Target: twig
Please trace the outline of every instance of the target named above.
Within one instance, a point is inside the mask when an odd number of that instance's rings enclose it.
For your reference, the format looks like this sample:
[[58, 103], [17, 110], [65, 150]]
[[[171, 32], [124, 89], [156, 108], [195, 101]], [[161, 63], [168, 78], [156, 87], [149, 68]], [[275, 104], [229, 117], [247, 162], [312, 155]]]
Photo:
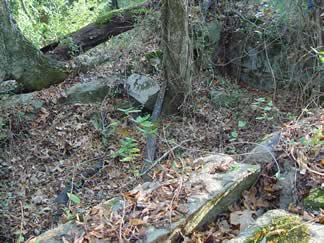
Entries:
[[266, 57], [271, 73], [273, 80], [274, 89], [273, 94], [273, 100], [277, 99], [276, 98], [277, 87], [277, 83], [275, 75], [272, 67], [270, 61], [268, 54], [266, 41], [264, 39], [264, 48]]
[[119, 225], [119, 243], [123, 243], [124, 242], [122, 238], [122, 229], [124, 224], [125, 210], [125, 206], [126, 208], [125, 203], [125, 198], [123, 201], [123, 212], [120, 224]]
[[179, 185], [174, 194], [171, 200], [169, 208], [169, 215], [170, 227], [172, 223], [172, 211], [173, 211], [172, 207], [173, 203], [175, 200], [179, 195], [181, 191], [183, 182], [183, 178], [181, 176], [180, 178]]
[[21, 209], [21, 217], [20, 232], [20, 237], [23, 233], [24, 221], [24, 211], [22, 201], [19, 201]]
[[188, 140], [190, 139], [183, 141], [179, 144], [173, 147], [166, 152], [158, 159], [153, 163], [152, 163], [150, 167], [145, 170], [145, 171], [140, 174], [140, 176], [142, 176], [146, 174], [154, 167], [163, 159], [170, 153], [174, 151], [176, 148], [181, 147], [182, 144], [188, 142], [186, 141], [190, 141]]
[[[269, 153], [276, 165], [278, 171], [277, 172], [279, 175], [281, 171], [280, 168], [279, 164], [275, 157], [273, 152], [271, 152], [271, 151], [268, 147], [264, 145], [259, 143], [249, 142], [233, 142], [235, 143], [231, 143], [230, 145], [235, 144], [250, 144], [260, 146], [265, 149], [267, 153]], [[225, 148], [229, 146], [228, 144]], [[246, 159], [243, 160], [243, 161], [244, 162]]]

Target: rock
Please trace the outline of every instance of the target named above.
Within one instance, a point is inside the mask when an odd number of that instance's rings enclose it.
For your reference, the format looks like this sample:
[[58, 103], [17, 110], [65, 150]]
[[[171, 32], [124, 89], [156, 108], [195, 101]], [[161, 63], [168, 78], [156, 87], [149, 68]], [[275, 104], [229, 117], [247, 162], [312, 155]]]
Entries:
[[101, 102], [109, 95], [111, 95], [112, 89], [113, 87], [119, 79], [118, 77], [109, 77], [83, 83], [79, 83], [69, 88], [65, 91], [65, 94], [66, 98], [62, 99], [61, 102], [66, 104], [83, 103], [92, 103]]
[[[148, 228], [146, 233], [147, 237], [147, 242], [160, 242], [164, 240], [172, 242], [182, 235], [188, 235], [194, 230], [200, 229], [205, 225], [211, 222], [220, 214], [227, 210], [227, 207], [236, 201], [240, 196], [243, 191], [249, 189], [251, 185], [255, 182], [259, 175], [260, 170], [260, 166], [236, 163], [229, 155], [218, 154], [198, 159], [197, 162], [202, 163], [203, 167], [200, 171], [193, 174], [184, 186], [191, 187], [192, 185], [199, 184], [206, 189], [191, 194], [187, 199], [188, 205], [188, 212], [184, 214], [182, 219], [168, 227], [164, 228], [156, 228], [152, 226]], [[219, 173], [215, 172], [215, 167], [224, 166], [224, 164], [230, 164], [230, 169], [224, 173]]]
[[39, 205], [43, 203], [44, 201], [43, 197], [39, 195], [36, 196], [32, 198], [32, 203], [36, 205]]
[[280, 132], [276, 132], [272, 134], [271, 134], [264, 139], [261, 143], [256, 146], [244, 160], [244, 162], [249, 163], [255, 163], [253, 162], [262, 163], [268, 163], [272, 161], [276, 158], [275, 147], [279, 143], [281, 134]]
[[[16, 117], [20, 119], [22, 121], [30, 121], [36, 119], [37, 117], [38, 112], [42, 109], [45, 104], [45, 103], [42, 99], [37, 98], [36, 93], [27, 93], [25, 94], [20, 94], [14, 95], [7, 97], [0, 98], [0, 111], [3, 110], [6, 112], [14, 111], [15, 110], [19, 110], [19, 112], [14, 112], [16, 113]], [[0, 133], [0, 140], [4, 138], [5, 138], [3, 133]]]
[[27, 242], [32, 243], [37, 243], [35, 242], [42, 243], [56, 243], [69, 242], [73, 242], [76, 238], [81, 236], [83, 232], [82, 226], [76, 224], [72, 222], [68, 222], [68, 223], [61, 225], [54, 229], [48, 231], [33, 239], [27, 241]]
[[21, 94], [13, 95], [1, 100], [0, 105], [0, 107], [9, 108], [13, 108], [17, 106], [28, 107], [26, 106], [30, 106], [33, 108], [28, 110], [31, 113], [36, 113], [43, 107], [44, 103], [45, 102], [37, 98], [36, 97], [36, 93], [27, 93], [25, 94]]
[[224, 107], [225, 108], [229, 108], [234, 106], [238, 103], [240, 99], [240, 95], [236, 94], [231, 94], [224, 91], [218, 90], [214, 90], [209, 93], [209, 96], [211, 100], [215, 107], [219, 109], [220, 108]]
[[[316, 58], [312, 59], [305, 59], [301, 61], [287, 58], [290, 52], [295, 49], [302, 49], [302, 44], [296, 46], [295, 39], [298, 27], [293, 31], [285, 33], [285, 42], [280, 39], [283, 32], [269, 31], [267, 36], [270, 41], [262, 44], [264, 35], [250, 27], [251, 22], [237, 19], [238, 21], [233, 29], [228, 31], [231, 36], [231, 40], [228, 44], [226, 35], [222, 35], [220, 41], [216, 47], [214, 57], [216, 68], [223, 72], [226, 72], [235, 79], [243, 82], [252, 87], [269, 92], [272, 92], [275, 88], [293, 89], [298, 90], [298, 86], [307, 84], [309, 77], [313, 77], [313, 82], [319, 84], [324, 82], [320, 75], [316, 76], [315, 73], [320, 71], [309, 68], [305, 70], [305, 66], [310, 67], [316, 64]], [[245, 13], [243, 18], [251, 20], [257, 25], [262, 26], [266, 23], [271, 27], [277, 19], [265, 20], [264, 17], [256, 17], [255, 13], [252, 15]], [[321, 69], [323, 65], [319, 65], [317, 69]], [[228, 64], [224, 68], [224, 63]], [[284, 27], [277, 26], [279, 29]], [[230, 20], [224, 20], [225, 22]]]
[[7, 81], [0, 82], [0, 94], [4, 94], [15, 93], [17, 91], [18, 87], [18, 85], [16, 81], [14, 80], [5, 80]]
[[[44, 233], [39, 236], [38, 236], [33, 239], [27, 241], [27, 243], [54, 243], [73, 242], [84, 234], [84, 230], [83, 226], [72, 221], [69, 222], [61, 225]], [[114, 198], [102, 203], [95, 207], [95, 210], [105, 210], [105, 212], [110, 210], [115, 211], [122, 209], [122, 200], [118, 198]], [[102, 242], [106, 242], [104, 243], [110, 242], [106, 240], [104, 241], [99, 241]]]
[[[252, 224], [247, 228], [241, 232], [240, 232], [239, 236], [234, 239], [225, 242], [230, 243], [237, 243], [248, 242], [246, 240], [255, 235], [260, 229], [265, 227], [271, 225], [274, 219], [282, 217], [289, 217], [293, 216], [297, 218], [298, 219], [297, 223], [300, 219], [298, 216], [290, 214], [283, 210], [270, 210], [260, 217]], [[302, 241], [302, 239], [298, 238], [298, 241], [288, 241], [291, 242], [306, 242], [319, 243], [324, 242], [324, 225], [314, 224], [316, 223], [302, 222], [301, 220], [301, 226], [295, 227], [297, 231], [303, 225], [307, 226], [306, 230], [309, 231], [310, 236], [310, 240], [308, 241]], [[262, 242], [267, 242], [265, 241], [259, 241]]]
[[319, 210], [320, 209], [324, 209], [324, 189], [320, 188], [315, 189], [311, 190], [310, 194], [304, 199], [304, 206], [308, 208], [313, 209]]
[[281, 188], [280, 193], [280, 198], [279, 205], [281, 209], [288, 209], [289, 205], [290, 204], [295, 202], [297, 193], [294, 189], [295, 187], [296, 178], [296, 174], [298, 173], [297, 169], [290, 164], [288, 163], [287, 167], [286, 165], [285, 167], [286, 171], [283, 172], [280, 176], [280, 178], [277, 183], [280, 187]]
[[160, 89], [160, 87], [157, 81], [146, 76], [137, 74], [132, 74], [127, 80], [127, 89], [129, 96], [130, 96], [136, 100], [139, 104], [146, 108], [150, 110], [154, 109], [155, 102]]

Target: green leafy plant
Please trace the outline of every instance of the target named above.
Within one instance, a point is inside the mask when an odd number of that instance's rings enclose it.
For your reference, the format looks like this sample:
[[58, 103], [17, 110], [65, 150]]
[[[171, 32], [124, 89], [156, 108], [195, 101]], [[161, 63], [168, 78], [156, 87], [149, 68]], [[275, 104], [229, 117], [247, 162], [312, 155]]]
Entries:
[[[317, 129], [314, 129], [311, 136], [309, 137], [304, 137], [300, 138], [299, 142], [306, 146], [310, 146], [308, 147], [313, 148], [317, 146], [321, 146], [324, 145], [324, 139], [323, 141], [324, 136], [322, 130], [319, 128], [315, 128]], [[295, 146], [296, 145], [299, 143], [295, 142]]]
[[[65, 217], [68, 221], [73, 220], [76, 218], [77, 218], [77, 214], [76, 214], [72, 211], [70, 207], [66, 207], [65, 209], [64, 207], [64, 213]], [[76, 204], [80, 204], [81, 203], [81, 199], [79, 197], [72, 193], [67, 193], [67, 194], [69, 201]]]
[[150, 120], [151, 115], [148, 115], [144, 116], [138, 116], [136, 119], [132, 119], [132, 121], [138, 125], [137, 128], [140, 131], [146, 136], [153, 134], [156, 134], [157, 132], [158, 127], [151, 121]]
[[81, 202], [80, 198], [76, 196], [76, 195], [71, 193], [67, 193], [67, 195], [70, 201], [76, 204], [80, 204]]
[[245, 126], [246, 128], [247, 122], [239, 120], [238, 125], [239, 128], [244, 128]]
[[70, 208], [64, 208], [64, 214], [65, 218], [69, 221], [74, 220], [76, 217], [76, 215], [72, 212]]
[[107, 146], [109, 143], [109, 138], [115, 133], [116, 129], [120, 124], [120, 122], [116, 120], [113, 120], [109, 123], [111, 124], [106, 125], [104, 121], [103, 121], [98, 113], [97, 113], [93, 115], [90, 121], [96, 130], [99, 131], [99, 132], [101, 136], [101, 140], [104, 146]]
[[261, 98], [256, 98], [254, 103], [252, 103], [253, 106], [262, 113], [261, 116], [256, 117], [256, 120], [264, 120], [269, 121], [273, 119], [273, 115], [272, 117], [271, 114], [270, 114], [273, 109], [273, 105], [272, 100], [269, 100], [263, 97], [259, 97]]
[[131, 108], [121, 109], [123, 108], [118, 108], [117, 110], [122, 112], [127, 116], [128, 116], [133, 113], [138, 113], [142, 111], [133, 107], [129, 107]]
[[323, 52], [319, 52], [319, 58], [321, 63], [324, 64], [324, 52], [322, 51]]
[[63, 39], [59, 42], [59, 45], [63, 46], [67, 46], [69, 50], [69, 54], [73, 56], [74, 55], [75, 55], [79, 52], [79, 48], [77, 44], [73, 41], [72, 37], [67, 37]]
[[21, 243], [25, 241], [24, 237], [22, 236], [24, 235], [19, 235], [19, 236], [16, 242], [19, 243]]
[[241, 167], [240, 166], [238, 163], [235, 163], [230, 166], [230, 171], [236, 171], [240, 170]]
[[120, 146], [118, 150], [114, 153], [113, 157], [119, 157], [121, 162], [129, 162], [133, 161], [136, 157], [140, 156], [139, 151], [140, 153], [140, 149], [138, 148], [138, 144], [135, 139], [128, 137], [126, 137], [120, 141]]
[[[156, 134], [158, 128], [156, 124], [155, 124], [151, 121], [151, 117], [149, 114], [147, 115], [142, 116], [140, 115], [135, 118], [132, 117], [131, 114], [138, 113], [142, 111], [135, 108], [131, 107], [129, 108], [124, 109], [120, 108], [116, 110], [123, 112], [123, 113], [127, 116], [122, 119], [126, 119], [134, 123], [137, 130], [139, 130], [144, 136], [148, 136], [152, 134]], [[133, 161], [136, 157], [140, 156], [140, 149], [138, 148], [138, 144], [134, 138], [130, 137], [126, 137], [122, 139], [121, 138], [119, 149], [113, 154], [113, 158], [119, 157], [117, 158], [119, 158], [121, 162], [129, 162]]]
[[123, 109], [120, 108], [116, 110], [118, 110], [122, 112], [128, 117], [125, 118], [128, 118], [137, 125], [136, 128], [140, 131], [146, 136], [153, 134], [156, 134], [158, 127], [158, 126], [151, 121], [151, 117], [149, 114], [144, 116], [137, 116], [136, 119], [135, 119], [129, 116], [133, 113], [138, 113], [142, 111], [132, 107], [131, 108]]
[[232, 142], [237, 140], [238, 138], [238, 133], [236, 131], [232, 131], [230, 135], [231, 136], [229, 141]]

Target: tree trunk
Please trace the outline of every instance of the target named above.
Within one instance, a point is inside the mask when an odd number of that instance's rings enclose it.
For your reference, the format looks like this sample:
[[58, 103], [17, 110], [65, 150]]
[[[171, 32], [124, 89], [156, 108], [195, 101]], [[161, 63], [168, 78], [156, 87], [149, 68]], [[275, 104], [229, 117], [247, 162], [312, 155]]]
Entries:
[[111, 0], [111, 9], [119, 9], [118, 0]]
[[163, 74], [167, 84], [167, 91], [164, 103], [163, 110], [164, 113], [173, 113], [178, 111], [178, 109], [189, 95], [191, 91], [191, 75], [192, 53], [190, 43], [188, 21], [188, 0], [163, 0], [161, 7], [162, 37], [163, 63]]
[[56, 61], [50, 59], [45, 56], [32, 45], [22, 34], [13, 20], [10, 14], [7, 0], [1, 0], [0, 5], [0, 80], [15, 79], [21, 86], [22, 90], [27, 91], [39, 90], [64, 80], [67, 74], [63, 65]]

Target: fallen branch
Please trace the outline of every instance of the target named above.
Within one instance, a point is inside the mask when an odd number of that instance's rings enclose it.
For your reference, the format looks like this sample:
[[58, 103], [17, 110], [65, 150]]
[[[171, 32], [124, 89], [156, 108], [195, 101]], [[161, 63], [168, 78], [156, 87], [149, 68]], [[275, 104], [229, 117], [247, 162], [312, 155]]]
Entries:
[[156, 160], [152, 163], [150, 163], [148, 168], [142, 172], [139, 176], [143, 177], [144, 176], [160, 162], [162, 161], [162, 159], [166, 158], [169, 154], [170, 153], [172, 152], [179, 147], [181, 147], [181, 145], [189, 141], [189, 139], [187, 140], [185, 140], [173, 147], [163, 154], [160, 158]]
[[128, 8], [111, 11], [106, 14], [99, 16], [95, 23], [91, 23], [77, 31], [62, 38], [61, 41], [57, 41], [46, 46], [40, 49], [44, 54], [58, 60], [64, 61], [69, 60], [74, 56], [78, 55], [106, 41], [112, 37], [127, 31], [133, 28], [137, 17], [142, 16], [150, 9], [155, 7], [154, 1], [147, 1], [144, 3]]

